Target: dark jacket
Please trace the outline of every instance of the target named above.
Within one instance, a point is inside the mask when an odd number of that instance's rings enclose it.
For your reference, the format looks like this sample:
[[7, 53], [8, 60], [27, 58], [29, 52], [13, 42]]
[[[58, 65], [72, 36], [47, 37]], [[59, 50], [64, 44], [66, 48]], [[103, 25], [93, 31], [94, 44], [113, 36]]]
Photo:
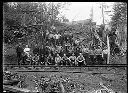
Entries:
[[16, 49], [16, 53], [23, 53], [23, 48], [19, 46], [17, 46]]
[[35, 49], [34, 47], [33, 54], [39, 54], [39, 50], [40, 51], [38, 47], [36, 47]]

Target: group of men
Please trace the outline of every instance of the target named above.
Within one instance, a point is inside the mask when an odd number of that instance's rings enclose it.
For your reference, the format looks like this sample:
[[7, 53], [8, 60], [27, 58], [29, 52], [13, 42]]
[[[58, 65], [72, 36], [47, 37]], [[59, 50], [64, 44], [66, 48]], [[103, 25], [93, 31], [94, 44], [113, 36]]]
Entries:
[[[80, 54], [76, 57], [74, 53], [73, 53], [69, 56], [68, 57], [65, 53], [60, 56], [59, 52], [53, 53], [49, 52], [47, 48], [46, 48], [41, 51], [40, 49], [36, 49], [36, 47], [33, 51], [30, 49], [28, 45], [26, 45], [26, 46], [23, 50], [19, 45], [17, 48], [17, 56], [19, 65], [22, 64], [41, 65], [50, 65], [65, 66], [79, 66], [86, 65], [85, 59], [82, 54], [83, 53], [78, 53]], [[33, 52], [32, 54], [31, 51]], [[42, 52], [44, 53], [41, 53]]]
[[17, 54], [18, 62], [19, 66], [20, 64], [37, 65], [47, 65], [45, 66], [49, 65], [64, 66], [79, 66], [90, 65], [99, 64], [103, 64], [104, 59], [103, 58], [101, 55], [95, 55], [91, 54], [93, 55], [86, 53], [88, 52], [81, 52], [78, 48], [77, 50], [78, 46], [75, 50], [75, 52], [73, 48], [75, 47], [70, 47], [66, 49], [68, 50], [64, 49], [60, 44], [60, 46], [56, 46], [56, 48], [48, 46], [47, 46], [40, 48], [37, 46], [33, 49], [31, 48], [27, 45], [26, 46], [24, 49], [20, 46], [23, 44], [21, 44], [17, 47], [16, 51], [17, 49]]
[[99, 55], [89, 54], [88, 51], [84, 51], [87, 50], [82, 46], [75, 42], [72, 35], [63, 35], [65, 36], [60, 35], [58, 32], [54, 35], [48, 34], [46, 40], [45, 44], [41, 46], [35, 45], [34, 44], [34, 48], [30, 47], [31, 46], [26, 45], [24, 49], [23, 48], [22, 44], [19, 44], [17, 48], [16, 47], [18, 62], [18, 64], [22, 64], [41, 65], [53, 65], [74, 66], [92, 65], [97, 64], [103, 64], [104, 58]]

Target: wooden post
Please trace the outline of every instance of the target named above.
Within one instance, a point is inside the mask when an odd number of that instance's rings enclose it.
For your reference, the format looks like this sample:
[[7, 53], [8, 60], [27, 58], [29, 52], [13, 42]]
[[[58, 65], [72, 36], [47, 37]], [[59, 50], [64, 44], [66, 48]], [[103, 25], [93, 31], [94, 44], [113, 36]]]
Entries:
[[102, 14], [103, 20], [103, 24], [105, 24], [104, 19], [104, 11], [103, 6], [104, 6], [102, 2]]
[[107, 55], [108, 53], [107, 60], [107, 64], [109, 64], [110, 54], [110, 48], [109, 39], [107, 35]]

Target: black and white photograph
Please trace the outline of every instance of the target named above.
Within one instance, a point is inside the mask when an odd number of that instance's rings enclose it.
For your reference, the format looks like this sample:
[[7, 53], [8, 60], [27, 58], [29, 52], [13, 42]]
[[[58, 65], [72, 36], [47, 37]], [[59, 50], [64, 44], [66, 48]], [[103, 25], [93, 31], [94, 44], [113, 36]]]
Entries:
[[[56, 93], [127, 93], [127, 79], [126, 75], [127, 71], [127, 3], [125, 2], [3, 2], [3, 60], [2, 64], [3, 70], [3, 92], [6, 93]], [[78, 81], [80, 83], [74, 83]], [[69, 83], [71, 80], [72, 84]]]

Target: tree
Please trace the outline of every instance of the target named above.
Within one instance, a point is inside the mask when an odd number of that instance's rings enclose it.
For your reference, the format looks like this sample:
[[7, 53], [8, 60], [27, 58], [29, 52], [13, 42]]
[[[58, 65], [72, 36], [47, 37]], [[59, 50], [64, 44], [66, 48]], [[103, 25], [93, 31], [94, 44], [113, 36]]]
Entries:
[[119, 24], [123, 24], [127, 23], [127, 3], [125, 2], [116, 2], [114, 5], [113, 10], [114, 8], [114, 16], [113, 14], [111, 21], [112, 19], [111, 23], [112, 29], [114, 31], [116, 31], [117, 28]]
[[63, 16], [58, 19], [62, 22], [69, 22], [69, 20], [64, 16]]
[[127, 42], [127, 28], [126, 30], [127, 26], [127, 3], [125, 2], [116, 2], [114, 5], [114, 9], [113, 7], [114, 11], [114, 15], [112, 16], [111, 27], [112, 27], [112, 31], [116, 33], [117, 37], [116, 38], [116, 42], [122, 50], [126, 50], [127, 44], [126, 46]]
[[[41, 41], [42, 30], [44, 34], [44, 32], [46, 29], [50, 30], [50, 26], [58, 24], [58, 22], [61, 22], [58, 20], [58, 16], [60, 12], [60, 9], [64, 7], [65, 5], [65, 3], [60, 3], [54, 2], [56, 3], [49, 2], [45, 3], [47, 2], [7, 2], [9, 3], [4, 3], [3, 7], [4, 17], [4, 25], [6, 25], [6, 27], [19, 26], [23, 27], [24, 30], [22, 30], [25, 34], [26, 36], [25, 37], [27, 40], [31, 40], [29, 41], [30, 43], [32, 39], [34, 41], [38, 42], [38, 37]], [[27, 30], [29, 29], [27, 28], [26, 30], [24, 26], [29, 26], [29, 28], [32, 28], [38, 30], [36, 31], [35, 31], [31, 29], [31, 31]], [[35, 26], [31, 27], [31, 25], [40, 25], [42, 28], [43, 29], [39, 28], [39, 26]], [[33, 33], [29, 34], [31, 33], [28, 33], [28, 31]], [[12, 23], [14, 24], [9, 24]]]
[[[126, 49], [127, 45], [127, 29], [126, 31], [127, 25], [127, 3], [125, 2], [117, 2], [114, 4], [113, 11], [114, 9], [114, 13], [111, 19], [111, 24], [110, 22], [111, 26], [111, 31], [109, 35], [110, 37], [111, 42], [114, 42], [111, 44], [111, 48], [112, 47], [114, 48], [118, 46], [121, 51], [124, 52], [125, 52], [127, 48]], [[113, 48], [112, 50], [114, 50]]]

